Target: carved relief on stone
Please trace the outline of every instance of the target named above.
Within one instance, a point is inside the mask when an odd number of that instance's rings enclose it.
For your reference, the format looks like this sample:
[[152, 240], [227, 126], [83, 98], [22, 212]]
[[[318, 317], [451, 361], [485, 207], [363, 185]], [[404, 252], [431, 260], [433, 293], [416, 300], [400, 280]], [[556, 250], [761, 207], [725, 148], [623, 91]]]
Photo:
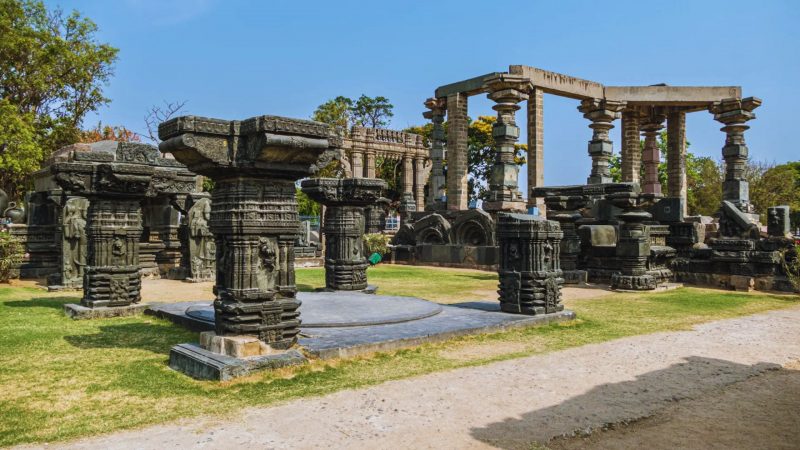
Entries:
[[201, 198], [192, 206], [188, 212], [189, 255], [190, 277], [191, 281], [213, 280], [216, 269], [216, 249], [213, 235], [210, 230], [208, 222], [211, 216], [211, 201], [207, 198]]
[[63, 229], [62, 256], [62, 284], [66, 286], [81, 286], [86, 263], [87, 245], [86, 224], [88, 200], [84, 198], [70, 198], [66, 203], [63, 209], [63, 218], [62, 225]]

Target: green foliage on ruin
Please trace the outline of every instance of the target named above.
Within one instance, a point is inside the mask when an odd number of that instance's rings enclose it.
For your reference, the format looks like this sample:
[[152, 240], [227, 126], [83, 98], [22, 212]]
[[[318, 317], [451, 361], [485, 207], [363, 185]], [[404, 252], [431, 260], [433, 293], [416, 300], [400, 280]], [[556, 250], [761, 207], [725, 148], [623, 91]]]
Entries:
[[80, 124], [86, 115], [110, 101], [103, 94], [103, 88], [113, 74], [113, 64], [117, 57], [118, 49], [97, 40], [97, 25], [75, 11], [67, 14], [59, 9], [48, 9], [43, 2], [36, 0], [0, 0], [0, 101], [0, 186], [13, 198], [18, 198], [30, 180], [29, 176], [53, 150], [78, 141], [81, 137]]
[[10, 234], [4, 231], [0, 231], [0, 283], [6, 282], [13, 277], [15, 268], [20, 261], [23, 255], [23, 248], [20, 242]]
[[389, 243], [391, 239], [391, 236], [380, 233], [374, 233], [370, 234], [365, 234], [363, 237], [364, 245], [366, 250], [366, 254], [369, 255], [377, 253], [383, 256], [389, 253]]

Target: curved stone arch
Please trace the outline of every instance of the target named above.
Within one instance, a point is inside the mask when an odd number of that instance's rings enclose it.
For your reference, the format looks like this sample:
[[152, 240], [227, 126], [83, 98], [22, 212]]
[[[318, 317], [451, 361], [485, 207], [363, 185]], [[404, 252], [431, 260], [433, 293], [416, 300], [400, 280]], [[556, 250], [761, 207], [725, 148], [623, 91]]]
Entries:
[[461, 212], [454, 222], [452, 229], [451, 242], [461, 245], [478, 246], [496, 246], [495, 233], [495, 225], [491, 215], [485, 211], [478, 209], [472, 209], [472, 210]]
[[416, 244], [450, 244], [451, 225], [444, 217], [438, 214], [434, 213], [423, 218], [414, 224]]

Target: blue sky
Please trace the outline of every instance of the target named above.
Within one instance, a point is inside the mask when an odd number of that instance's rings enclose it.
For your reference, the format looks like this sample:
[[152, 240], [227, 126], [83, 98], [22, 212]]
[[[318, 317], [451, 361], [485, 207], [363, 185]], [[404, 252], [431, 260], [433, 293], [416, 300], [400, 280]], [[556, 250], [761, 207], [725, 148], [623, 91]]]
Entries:
[[[47, 0], [48, 5], [78, 10], [100, 25], [99, 38], [121, 49], [115, 75], [105, 92], [113, 102], [86, 120], [144, 130], [143, 116], [150, 106], [165, 101], [188, 100], [186, 113], [236, 120], [265, 113], [308, 119], [319, 103], [336, 96], [385, 95], [395, 105], [392, 129], [422, 123], [423, 102], [438, 86], [494, 71], [505, 71], [510, 64], [530, 65], [612, 85], [741, 85], [745, 95], [764, 99], [746, 136], [752, 159], [778, 163], [800, 159], [796, 138], [800, 87], [800, 2], [794, 1], [546, 1], [314, 1], [174, 0]], [[584, 183], [591, 167], [585, 146], [592, 133], [577, 109], [577, 101], [545, 96], [545, 184]], [[709, 113], [700, 111], [687, 116], [687, 137], [694, 153], [718, 158], [725, 137]], [[470, 116], [492, 114], [491, 102], [483, 96], [470, 99]], [[612, 132], [616, 153], [620, 143], [618, 125]]]

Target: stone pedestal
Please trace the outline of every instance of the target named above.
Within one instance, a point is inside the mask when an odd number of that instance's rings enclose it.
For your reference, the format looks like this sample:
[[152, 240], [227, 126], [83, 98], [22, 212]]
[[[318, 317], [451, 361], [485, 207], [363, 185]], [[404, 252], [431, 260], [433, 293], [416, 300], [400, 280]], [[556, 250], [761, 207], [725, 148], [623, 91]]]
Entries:
[[500, 309], [505, 312], [533, 315], [555, 313], [563, 310], [561, 299], [561, 286], [564, 282], [559, 264], [560, 242], [563, 237], [558, 222], [545, 220], [537, 216], [519, 214], [499, 213], [496, 231], [500, 249], [499, 276]]
[[558, 222], [563, 233], [563, 238], [560, 244], [560, 266], [563, 272], [563, 277], [566, 284], [581, 284], [587, 282], [587, 271], [579, 269], [578, 265], [581, 246], [581, 242], [577, 232], [576, 222], [582, 217], [579, 212], [567, 210], [568, 211], [552, 211], [547, 217]]
[[654, 290], [657, 286], [657, 281], [655, 277], [648, 273], [648, 259], [650, 255], [650, 243], [649, 227], [642, 222], [652, 219], [652, 215], [643, 209], [653, 204], [655, 196], [647, 196], [636, 193], [622, 193], [609, 196], [609, 200], [616, 206], [626, 210], [617, 217], [624, 222], [619, 226], [619, 236], [616, 247], [616, 256], [620, 262], [621, 273], [613, 273], [610, 284], [613, 289], [632, 290]]
[[[139, 239], [142, 233], [140, 198], [121, 198], [105, 195], [97, 195], [90, 199], [87, 222], [88, 240], [88, 256], [84, 279], [82, 305], [89, 307], [104, 307], [127, 306], [140, 301], [141, 279], [139, 263]], [[149, 177], [140, 174], [140, 184], [146, 184]]]
[[[195, 172], [211, 178], [214, 182], [208, 226], [215, 239], [216, 269], [215, 331], [218, 336], [253, 335], [273, 349], [288, 349], [296, 343], [300, 322], [299, 302], [296, 298], [293, 245], [297, 237], [299, 224], [294, 181], [312, 174], [325, 161], [329, 161], [341, 144], [335, 134], [323, 123], [272, 116], [260, 116], [241, 121], [231, 121], [190, 116], [170, 120], [158, 126], [162, 152], [168, 152]], [[174, 348], [180, 358], [188, 357], [186, 353]], [[207, 361], [199, 357], [197, 364]]]
[[326, 240], [325, 253], [326, 288], [333, 290], [362, 290], [367, 288], [367, 279], [366, 270], [368, 266], [363, 241], [363, 236], [365, 228], [364, 207], [375, 203], [386, 186], [384, 180], [364, 178], [334, 179], [330, 178], [306, 179], [301, 184], [302, 190], [312, 199], [326, 206], [323, 230]]

